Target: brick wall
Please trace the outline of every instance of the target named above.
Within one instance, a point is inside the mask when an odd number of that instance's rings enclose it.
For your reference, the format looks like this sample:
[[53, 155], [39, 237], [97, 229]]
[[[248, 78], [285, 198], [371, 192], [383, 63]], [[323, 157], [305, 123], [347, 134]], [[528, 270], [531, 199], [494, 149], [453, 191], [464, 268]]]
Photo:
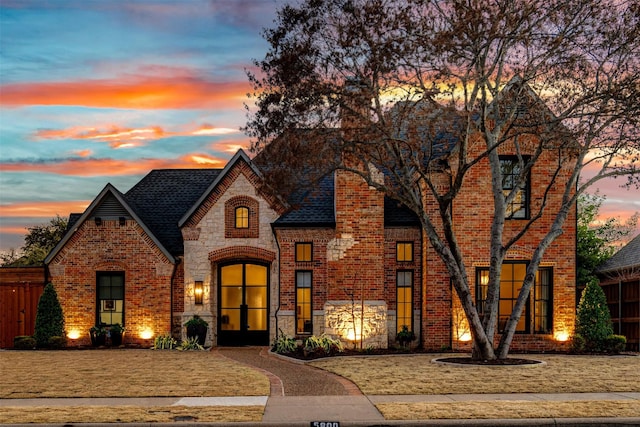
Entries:
[[[516, 333], [511, 349], [515, 351], [544, 351], [566, 349], [569, 344], [555, 339], [559, 334], [573, 332], [575, 319], [575, 256], [576, 212], [574, 206], [565, 222], [562, 233], [545, 252], [541, 266], [553, 268], [553, 333], [548, 335]], [[453, 221], [458, 241], [463, 252], [472, 292], [475, 294], [475, 268], [489, 266], [490, 231], [493, 209], [491, 186], [491, 176], [487, 161], [482, 161], [469, 171], [463, 188], [453, 205]], [[448, 346], [470, 348], [470, 343], [453, 343], [450, 331], [452, 296], [452, 289], [444, 265], [430, 246], [426, 248], [423, 323], [424, 330], [423, 343], [426, 348], [436, 350]], [[512, 247], [505, 259], [512, 261], [530, 261], [534, 249], [549, 230], [560, 204], [563, 187], [557, 185], [552, 187], [549, 195], [548, 208], [540, 219], [533, 224], [525, 236]], [[530, 208], [533, 213], [539, 205], [550, 180], [551, 171], [559, 164], [558, 151], [548, 149], [531, 172]], [[527, 220], [506, 220], [503, 242], [519, 232]], [[564, 167], [560, 172], [559, 182], [563, 182], [571, 171]], [[513, 154], [506, 145], [499, 154]], [[522, 148], [528, 146], [521, 136]]]
[[124, 225], [120, 225], [118, 220], [103, 220], [100, 226], [90, 219], [79, 225], [76, 232], [49, 265], [50, 280], [55, 286], [64, 312], [66, 332], [78, 331], [80, 338], [68, 341], [69, 346], [90, 344], [89, 330], [96, 322], [97, 298], [96, 272], [124, 272], [125, 289], [124, 304], [125, 344], [151, 345], [151, 340], [142, 338], [141, 334], [146, 331], [151, 331], [155, 335], [171, 333], [171, 278], [175, 266], [166, 258], [140, 226], [133, 220], [127, 220]]

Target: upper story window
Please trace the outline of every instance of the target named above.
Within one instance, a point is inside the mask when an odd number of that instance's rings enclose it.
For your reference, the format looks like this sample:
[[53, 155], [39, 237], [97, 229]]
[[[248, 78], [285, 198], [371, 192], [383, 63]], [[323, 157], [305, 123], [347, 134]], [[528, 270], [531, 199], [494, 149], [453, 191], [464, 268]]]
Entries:
[[259, 204], [257, 200], [245, 195], [232, 197], [225, 202], [225, 238], [259, 238]]
[[295, 243], [295, 258], [296, 262], [308, 262], [312, 261], [312, 243]]
[[249, 209], [246, 207], [237, 207], [235, 210], [235, 228], [242, 229], [249, 228]]
[[399, 262], [409, 262], [413, 261], [413, 242], [397, 242], [396, 245], [396, 260]]
[[517, 156], [505, 156], [500, 158], [500, 162], [502, 175], [502, 188], [505, 199], [513, 192], [515, 192], [514, 196], [509, 203], [507, 203], [505, 215], [507, 219], [527, 219], [529, 214], [530, 177], [528, 173], [523, 182], [520, 182], [523, 171], [525, 159], [521, 162]]

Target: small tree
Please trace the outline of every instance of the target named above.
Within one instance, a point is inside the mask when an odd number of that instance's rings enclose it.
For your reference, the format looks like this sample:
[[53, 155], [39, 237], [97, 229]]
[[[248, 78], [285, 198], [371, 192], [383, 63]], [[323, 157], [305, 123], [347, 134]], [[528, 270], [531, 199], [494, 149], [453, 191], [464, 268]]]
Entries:
[[607, 344], [607, 338], [614, 334], [605, 294], [596, 279], [591, 279], [587, 284], [584, 290], [577, 310], [576, 329], [576, 334], [580, 335], [584, 340], [585, 348], [589, 350], [598, 351], [606, 350]]
[[34, 337], [38, 347], [47, 347], [51, 337], [64, 337], [64, 322], [63, 311], [54, 287], [52, 283], [48, 283], [45, 287], [43, 293], [40, 298], [38, 303], [36, 317]]

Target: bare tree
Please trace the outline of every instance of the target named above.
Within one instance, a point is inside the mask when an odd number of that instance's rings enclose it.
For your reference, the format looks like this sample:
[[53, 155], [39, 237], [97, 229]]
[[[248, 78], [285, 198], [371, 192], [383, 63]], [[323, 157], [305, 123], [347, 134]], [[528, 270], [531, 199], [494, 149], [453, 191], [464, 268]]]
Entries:
[[[283, 6], [273, 27], [263, 33], [271, 48], [248, 76], [254, 85], [255, 109], [250, 107], [246, 132], [254, 139], [253, 148], [268, 160], [270, 184], [284, 193], [313, 180], [336, 168], [348, 169], [415, 212], [432, 247], [445, 264], [470, 326], [475, 357], [486, 359], [505, 358], [542, 258], [575, 211], [577, 198], [589, 185], [609, 176], [627, 176], [630, 183], [638, 183], [639, 149], [638, 115], [640, 92], [639, 24], [640, 8], [638, 1], [553, 0], [541, 3], [528, 0], [305, 0], [298, 6]], [[490, 277], [481, 317], [473, 298], [467, 264], [452, 222], [451, 204], [465, 191], [471, 176], [482, 168], [490, 177], [491, 191], [484, 196], [493, 209], [490, 237]], [[501, 267], [507, 252], [541, 221], [544, 214], [546, 227], [533, 249], [519, 296], [496, 349], [493, 344], [496, 333]], [[526, 177], [542, 162], [548, 162], [555, 158], [555, 167], [547, 172], [545, 186], [517, 230], [505, 234], [505, 220], [516, 214]], [[517, 159], [507, 171], [499, 156], [506, 151]], [[510, 191], [504, 191], [504, 179], [508, 174], [514, 182]], [[385, 171], [386, 179], [381, 181], [379, 171]]]

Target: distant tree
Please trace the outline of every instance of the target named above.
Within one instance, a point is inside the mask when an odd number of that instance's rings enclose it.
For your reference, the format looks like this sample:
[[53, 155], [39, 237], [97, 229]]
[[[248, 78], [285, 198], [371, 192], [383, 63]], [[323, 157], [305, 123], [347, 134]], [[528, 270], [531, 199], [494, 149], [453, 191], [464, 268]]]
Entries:
[[610, 217], [598, 222], [599, 210], [606, 197], [598, 194], [590, 194], [584, 193], [579, 197], [578, 204], [577, 253], [577, 280], [579, 293], [589, 281], [595, 278], [595, 271], [601, 264], [612, 256], [619, 247], [615, 246], [632, 233], [637, 225], [639, 213], [635, 214], [622, 224], [619, 218]]
[[42, 265], [46, 256], [62, 238], [67, 230], [68, 220], [58, 215], [47, 223], [26, 228], [28, 232], [25, 236], [24, 241], [25, 243], [21, 250], [21, 254], [19, 257], [14, 249], [0, 256], [2, 266], [10, 267], [25, 266], [33, 266]]
[[[253, 148], [275, 168], [264, 171], [270, 186], [284, 191], [339, 168], [360, 175], [368, 184], [411, 209], [420, 220], [425, 237], [445, 265], [470, 326], [475, 359], [506, 358], [545, 251], [563, 231], [566, 222], [575, 209], [578, 196], [600, 179], [620, 175], [637, 184], [640, 152], [640, 36], [640, 8], [637, 1], [595, 0], [550, 0], [546, 2], [483, 0], [303, 0], [280, 8], [274, 27], [263, 32], [270, 48], [248, 76], [254, 87], [255, 110], [250, 108], [246, 131], [253, 139]], [[491, 178], [491, 191], [484, 196], [493, 215], [490, 235], [484, 236], [491, 242], [489, 279], [482, 317], [473, 298], [471, 267], [458, 241], [451, 208], [469, 179], [479, 169]], [[496, 348], [500, 278], [504, 256], [534, 227], [538, 227], [543, 216], [552, 218], [534, 245], [517, 300]], [[544, 194], [533, 202], [528, 217], [518, 223], [517, 230], [505, 231], [512, 208], [520, 198], [528, 175], [552, 149], [558, 165], [547, 173]], [[505, 173], [499, 156], [503, 149], [516, 153], [517, 165]], [[443, 147], [455, 141], [456, 148], [444, 157]], [[505, 192], [505, 177], [514, 180], [510, 190]], [[531, 104], [535, 98], [544, 100], [545, 108]], [[389, 172], [389, 180], [380, 180], [380, 170]], [[536, 143], [526, 136], [534, 134], [539, 139]], [[561, 195], [552, 204], [549, 195]]]
[[64, 322], [63, 311], [58, 298], [57, 293], [52, 283], [48, 283], [45, 287], [38, 303], [36, 315], [34, 337], [39, 348], [48, 347], [50, 338], [55, 337], [64, 337]]

